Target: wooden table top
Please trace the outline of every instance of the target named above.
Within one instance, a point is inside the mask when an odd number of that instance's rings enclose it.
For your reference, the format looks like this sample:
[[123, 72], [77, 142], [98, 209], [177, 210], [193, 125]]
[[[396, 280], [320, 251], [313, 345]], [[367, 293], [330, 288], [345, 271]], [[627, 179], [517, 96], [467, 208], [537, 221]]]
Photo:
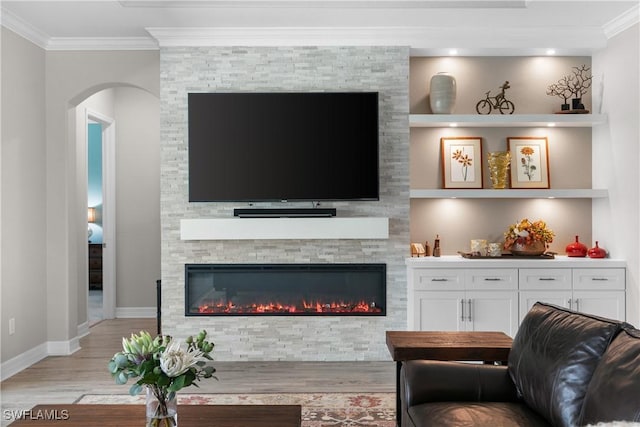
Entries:
[[[76, 426], [89, 427], [107, 426], [132, 427], [138, 427], [144, 425], [146, 417], [144, 405], [126, 404], [58, 404], [54, 405], [38, 405], [28, 411], [24, 411], [21, 416], [15, 414], [16, 420], [9, 425], [13, 427], [24, 426], [50, 426], [54, 425], [72, 427]], [[297, 405], [178, 405], [178, 426], [183, 427], [200, 427], [210, 425], [218, 427], [301, 427], [301, 406]]]
[[465, 332], [443, 331], [386, 331], [386, 344], [394, 361], [415, 360], [448, 360], [471, 361], [506, 361], [512, 344], [512, 338], [502, 332]]

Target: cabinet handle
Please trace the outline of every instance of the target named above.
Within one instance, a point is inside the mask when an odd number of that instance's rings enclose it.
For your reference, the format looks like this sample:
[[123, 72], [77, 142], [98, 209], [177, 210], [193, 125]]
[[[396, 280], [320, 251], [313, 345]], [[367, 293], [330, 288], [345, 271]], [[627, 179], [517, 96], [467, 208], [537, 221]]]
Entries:
[[555, 278], [543, 277], [538, 279], [540, 280], [538, 281], [553, 281], [557, 280]]
[[567, 303], [569, 307], [569, 309], [572, 309], [572, 301], [570, 298], [567, 302]]
[[445, 282], [449, 280], [446, 278], [432, 278], [431, 281], [434, 282]]
[[472, 320], [472, 300], [470, 299], [468, 299], [468, 321], [471, 322]]
[[460, 300], [461, 306], [461, 321], [463, 322], [465, 321], [464, 316], [464, 299], [462, 299]]
[[499, 278], [484, 278], [485, 281], [501, 281], [501, 279]]
[[575, 308], [576, 306], [575, 310], [577, 311], [580, 311], [579, 303], [579, 299], [575, 299]]
[[595, 281], [606, 281], [610, 280], [607, 278], [599, 277], [595, 277], [590, 280]]

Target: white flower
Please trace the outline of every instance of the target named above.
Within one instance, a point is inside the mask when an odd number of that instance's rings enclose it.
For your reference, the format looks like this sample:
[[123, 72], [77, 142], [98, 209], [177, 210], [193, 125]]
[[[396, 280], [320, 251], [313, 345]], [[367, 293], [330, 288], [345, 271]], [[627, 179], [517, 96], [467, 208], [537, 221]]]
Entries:
[[518, 235], [520, 237], [525, 237], [525, 238], [529, 236], [529, 232], [526, 230], [517, 230], [516, 228], [516, 235]]
[[163, 372], [169, 377], [178, 377], [197, 364], [202, 358], [203, 353], [193, 347], [191, 350], [184, 350], [178, 340], [174, 341], [172, 340], [160, 356], [160, 366]]

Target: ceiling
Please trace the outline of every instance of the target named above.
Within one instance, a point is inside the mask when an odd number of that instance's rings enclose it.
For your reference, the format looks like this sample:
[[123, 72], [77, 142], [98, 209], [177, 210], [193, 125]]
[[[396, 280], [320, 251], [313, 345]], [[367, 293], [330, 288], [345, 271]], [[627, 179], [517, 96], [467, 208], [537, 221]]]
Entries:
[[446, 54], [451, 47], [459, 49], [459, 54], [508, 54], [512, 52], [538, 54], [549, 48], [555, 48], [558, 54], [589, 54], [605, 46], [608, 38], [638, 22], [639, 1], [465, 0], [198, 0], [44, 1], [17, 0], [1, 2], [1, 21], [3, 25], [48, 50], [87, 49], [155, 49], [164, 45], [315, 45], [340, 44], [406, 45], [425, 54]]

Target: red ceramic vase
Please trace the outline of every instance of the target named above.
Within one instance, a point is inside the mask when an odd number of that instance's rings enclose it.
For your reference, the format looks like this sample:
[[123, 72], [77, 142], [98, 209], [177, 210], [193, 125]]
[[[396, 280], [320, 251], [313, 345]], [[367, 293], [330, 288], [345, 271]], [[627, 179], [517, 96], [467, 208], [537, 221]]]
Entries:
[[595, 242], [595, 247], [592, 248], [588, 250], [588, 256], [591, 258], [605, 258], [607, 254], [605, 249], [602, 248], [598, 246], [598, 241]]
[[575, 242], [570, 244], [566, 246], [566, 250], [567, 256], [572, 257], [585, 257], [588, 251], [586, 245], [582, 244], [579, 240], [579, 236], [575, 235]]

